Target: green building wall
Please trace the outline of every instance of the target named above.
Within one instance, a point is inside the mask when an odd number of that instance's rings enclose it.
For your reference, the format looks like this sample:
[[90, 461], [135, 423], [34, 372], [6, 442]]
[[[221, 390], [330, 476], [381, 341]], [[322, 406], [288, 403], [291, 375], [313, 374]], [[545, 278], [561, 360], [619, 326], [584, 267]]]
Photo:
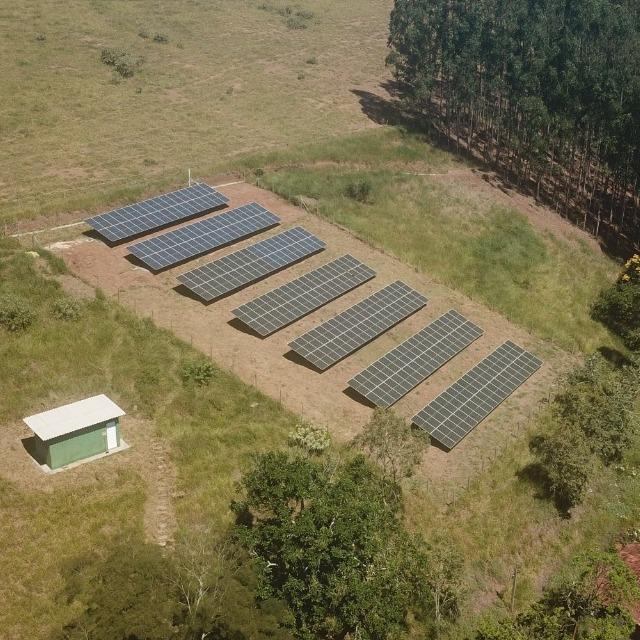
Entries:
[[[52, 469], [56, 469], [80, 460], [99, 454], [107, 452], [107, 422], [103, 422], [81, 430], [43, 442], [36, 438], [36, 450], [43, 461]], [[117, 444], [119, 448], [121, 441], [119, 420], [115, 419]]]

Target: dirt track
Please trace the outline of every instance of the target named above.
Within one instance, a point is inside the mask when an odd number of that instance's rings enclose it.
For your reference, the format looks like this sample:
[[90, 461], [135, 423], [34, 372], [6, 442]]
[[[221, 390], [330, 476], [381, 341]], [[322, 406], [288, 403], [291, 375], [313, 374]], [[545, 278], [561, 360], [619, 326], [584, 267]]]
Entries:
[[[482, 468], [486, 457], [493, 457], [504, 448], [548, 393], [553, 381], [567, 363], [566, 355], [534, 337], [496, 313], [433, 281], [396, 259], [368, 246], [343, 229], [288, 203], [271, 193], [247, 184], [237, 184], [220, 189], [231, 198], [230, 208], [255, 200], [268, 207], [283, 219], [280, 227], [156, 276], [127, 259], [126, 245], [112, 248], [86, 235], [73, 242], [53, 245], [75, 274], [91, 285], [95, 285], [140, 315], [151, 316], [158, 325], [168, 328], [223, 366], [309, 420], [328, 425], [336, 439], [344, 441], [352, 437], [369, 417], [372, 409], [346, 395], [346, 382], [363, 368], [447, 310], [454, 308], [482, 327], [486, 334], [394, 406], [398, 413], [408, 418], [507, 338], [531, 350], [546, 362], [541, 370], [449, 454], [431, 446], [421, 472], [433, 479], [461, 484]], [[398, 278], [428, 296], [429, 302], [425, 308], [324, 373], [317, 373], [289, 354], [288, 342]], [[296, 225], [300, 224], [326, 241], [328, 250], [208, 306], [175, 291], [178, 274]], [[231, 309], [347, 252], [376, 269], [378, 275], [375, 279], [266, 339], [258, 338], [233, 321]]]

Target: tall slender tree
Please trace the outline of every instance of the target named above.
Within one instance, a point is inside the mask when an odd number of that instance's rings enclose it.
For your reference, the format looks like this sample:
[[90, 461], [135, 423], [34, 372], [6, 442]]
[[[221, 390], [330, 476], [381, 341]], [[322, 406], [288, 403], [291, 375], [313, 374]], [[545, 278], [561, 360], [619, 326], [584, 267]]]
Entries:
[[507, 178], [532, 192], [596, 235], [610, 235], [640, 246], [640, 194], [637, 187], [640, 174], [640, 10], [635, 0], [396, 0], [391, 16], [388, 59], [412, 109], [455, 148], [468, 150], [490, 162]]

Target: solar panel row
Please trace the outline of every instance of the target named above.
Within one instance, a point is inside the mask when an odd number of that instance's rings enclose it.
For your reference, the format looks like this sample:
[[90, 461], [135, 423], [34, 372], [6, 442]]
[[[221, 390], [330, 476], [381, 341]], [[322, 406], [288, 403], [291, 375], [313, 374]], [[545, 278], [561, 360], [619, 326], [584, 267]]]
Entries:
[[87, 224], [111, 242], [116, 242], [142, 234], [165, 226], [186, 218], [211, 211], [228, 203], [229, 199], [211, 187], [205, 184], [196, 184], [189, 187], [127, 206], [87, 219]]
[[371, 279], [376, 275], [374, 271], [350, 255], [345, 255], [271, 291], [233, 310], [233, 314], [262, 336], [267, 336]]
[[350, 380], [349, 386], [378, 406], [388, 408], [483, 334], [482, 330], [456, 311], [451, 310], [402, 343]]
[[370, 341], [424, 306], [428, 302], [426, 298], [402, 282], [396, 281], [345, 311], [294, 340], [289, 346], [321, 371], [326, 369]]
[[130, 246], [129, 251], [152, 269], [157, 271], [180, 263], [279, 224], [280, 218], [255, 202], [225, 212], [212, 218], [205, 219]]
[[454, 447], [483, 420], [534, 373], [543, 365], [540, 360], [511, 341], [507, 341], [421, 410], [413, 419], [413, 423], [427, 431], [434, 439], [449, 450]]
[[[414, 416], [413, 422], [449, 450], [454, 447], [541, 366], [541, 361], [511, 341], [507, 341]], [[368, 367], [349, 381], [350, 386], [379, 406], [390, 406], [484, 333], [480, 328], [452, 309]], [[328, 368], [424, 306], [428, 300], [404, 283], [397, 281], [290, 342], [291, 348], [321, 370]], [[233, 310], [234, 315], [265, 337], [374, 277], [375, 271], [347, 254]], [[326, 244], [301, 227], [296, 227], [180, 275], [178, 280], [201, 299], [211, 301], [324, 249]], [[161, 270], [277, 225], [280, 219], [256, 202], [132, 245], [129, 250], [153, 270]], [[229, 199], [204, 183], [196, 185], [89, 218], [87, 223], [109, 241], [118, 242], [224, 206]]]
[[302, 227], [296, 227], [230, 254], [210, 263], [180, 275], [177, 279], [194, 294], [208, 302], [245, 286], [250, 283], [279, 270], [326, 248], [326, 244]]

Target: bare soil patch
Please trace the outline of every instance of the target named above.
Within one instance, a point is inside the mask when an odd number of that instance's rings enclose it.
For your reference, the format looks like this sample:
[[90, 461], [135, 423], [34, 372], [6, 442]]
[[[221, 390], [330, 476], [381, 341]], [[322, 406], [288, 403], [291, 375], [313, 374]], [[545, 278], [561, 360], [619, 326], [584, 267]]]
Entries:
[[[505, 340], [510, 339], [529, 349], [545, 361], [542, 369], [450, 453], [430, 446], [420, 474], [433, 481], [462, 484], [480, 471], [516, 438], [524, 437], [524, 428], [541, 402], [545, 401], [554, 381], [572, 360], [569, 356], [509, 322], [505, 318], [432, 280], [397, 259], [369, 246], [337, 226], [288, 203], [272, 193], [247, 184], [238, 184], [220, 189], [231, 199], [230, 208], [256, 200], [281, 216], [282, 226], [257, 237], [261, 239], [296, 225], [302, 225], [328, 243], [326, 251], [208, 306], [176, 292], [176, 275], [257, 241], [250, 239], [158, 275], [153, 274], [126, 259], [126, 245], [112, 248], [88, 236], [80, 243], [53, 246], [76, 275], [142, 316], [151, 317], [157, 325], [167, 328], [251, 385], [281, 402], [287, 408], [314, 422], [328, 425], [337, 441], [345, 441], [353, 437], [370, 417], [372, 409], [354, 400], [345, 393], [349, 379], [380, 356], [451, 308], [455, 308], [484, 329], [485, 335], [397, 403], [394, 410], [408, 419], [445, 388]], [[403, 280], [426, 295], [430, 301], [425, 308], [324, 373], [319, 373], [291, 358], [285, 357], [294, 338], [397, 279]], [[347, 252], [373, 267], [378, 274], [375, 279], [288, 327], [263, 340], [238, 327], [231, 312], [234, 308]]]

